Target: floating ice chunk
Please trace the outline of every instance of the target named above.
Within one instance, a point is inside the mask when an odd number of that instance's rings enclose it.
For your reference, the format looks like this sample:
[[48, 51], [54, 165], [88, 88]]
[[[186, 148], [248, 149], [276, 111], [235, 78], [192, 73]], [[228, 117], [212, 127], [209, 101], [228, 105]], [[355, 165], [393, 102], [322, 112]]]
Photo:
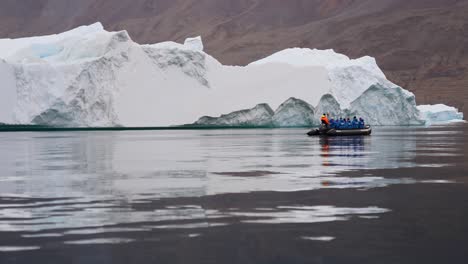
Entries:
[[418, 108], [421, 113], [421, 118], [426, 120], [427, 124], [431, 124], [462, 121], [464, 116], [462, 112], [458, 112], [458, 109], [442, 104], [438, 104], [434, 105], [419, 105]]

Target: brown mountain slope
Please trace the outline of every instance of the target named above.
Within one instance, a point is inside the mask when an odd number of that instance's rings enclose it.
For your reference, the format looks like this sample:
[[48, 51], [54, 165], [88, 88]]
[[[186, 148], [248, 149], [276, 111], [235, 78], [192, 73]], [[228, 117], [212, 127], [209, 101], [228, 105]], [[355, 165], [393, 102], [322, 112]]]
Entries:
[[468, 115], [468, 15], [468, 0], [276, 0], [66, 0], [2, 0], [0, 4], [0, 37], [15, 37], [55, 33], [81, 25], [100, 21], [110, 30], [126, 29], [137, 42], [150, 43], [168, 40], [183, 41], [187, 36], [202, 35], [208, 52], [224, 63], [233, 64], [245, 64], [284, 48], [296, 46], [315, 48], [331, 48], [353, 57], [368, 55], [376, 57], [379, 64], [391, 80], [415, 92], [419, 103], [434, 103], [441, 102], [456, 106]]

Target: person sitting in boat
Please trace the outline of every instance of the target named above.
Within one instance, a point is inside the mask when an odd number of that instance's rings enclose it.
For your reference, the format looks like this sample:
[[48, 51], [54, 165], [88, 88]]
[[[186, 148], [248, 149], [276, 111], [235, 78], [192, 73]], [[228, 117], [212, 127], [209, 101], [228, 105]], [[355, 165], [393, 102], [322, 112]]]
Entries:
[[347, 124], [346, 122], [347, 129], [352, 129], [353, 127], [352, 123], [350, 119], [351, 118], [347, 118]]
[[352, 122], [352, 128], [354, 129], [358, 129], [359, 127], [359, 122], [356, 116], [354, 116]]
[[364, 129], [365, 128], [365, 124], [364, 119], [360, 117], [359, 120], [359, 127], [360, 129]]
[[345, 119], [344, 117], [340, 125], [340, 129], [345, 130], [347, 127], [346, 117]]
[[323, 126], [326, 126], [324, 127], [329, 128], [330, 123], [325, 113], [324, 113], [321, 118], [321, 122]]
[[339, 125], [339, 129], [345, 129], [346, 125], [345, 119], [341, 118], [340, 117]]
[[336, 129], [336, 121], [332, 118], [329, 120], [330, 124], [330, 128], [334, 129], [335, 127]]

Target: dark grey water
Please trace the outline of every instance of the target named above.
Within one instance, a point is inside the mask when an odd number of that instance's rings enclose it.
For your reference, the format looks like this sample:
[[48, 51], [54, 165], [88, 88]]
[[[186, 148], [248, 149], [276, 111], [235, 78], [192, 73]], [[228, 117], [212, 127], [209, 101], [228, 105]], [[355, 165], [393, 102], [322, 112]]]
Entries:
[[[64, 256], [75, 259], [72, 252], [88, 256], [77, 263], [148, 263], [146, 258], [124, 261], [113, 257], [142, 255], [170, 263], [205, 263], [207, 254], [197, 255], [193, 252], [202, 247], [218, 263], [276, 263], [272, 258], [256, 256], [258, 249], [233, 238], [244, 232], [255, 233], [254, 241], [272, 236], [283, 244], [300, 243], [295, 249], [318, 243], [339, 250], [340, 246], [332, 243], [353, 241], [348, 233], [356, 230], [351, 224], [379, 225], [387, 223], [391, 217], [399, 214], [402, 201], [394, 204], [388, 200], [400, 198], [396, 188], [405, 188], [403, 192], [432, 192], [449, 188], [465, 187], [467, 125], [455, 125], [446, 127], [418, 128], [397, 127], [376, 129], [371, 137], [323, 138], [309, 138], [302, 129], [147, 131], [43, 132], [0, 133], [0, 256], [0, 263], [28, 263], [36, 257], [59, 262], [65, 261]], [[303, 253], [287, 249], [281, 256], [282, 263], [301, 263], [307, 259], [314, 263], [337, 263], [336, 259], [319, 258], [313, 261]], [[243, 257], [234, 257], [229, 254], [214, 254], [213, 240], [226, 246], [246, 247]], [[264, 242], [263, 250], [275, 252], [276, 245]], [[177, 257], [182, 249], [191, 254], [189, 259]], [[392, 198], [378, 196], [392, 189]], [[289, 232], [283, 231], [279, 240], [277, 231], [292, 226]], [[376, 240], [380, 231], [378, 227], [373, 230]], [[398, 243], [409, 240], [403, 234]], [[466, 230], [466, 225], [461, 225], [457, 231]], [[149, 247], [158, 250], [140, 252]], [[461, 221], [465, 215], [459, 216], [454, 221]], [[91, 250], [101, 247], [99, 253]], [[322, 229], [324, 224], [333, 226]]]

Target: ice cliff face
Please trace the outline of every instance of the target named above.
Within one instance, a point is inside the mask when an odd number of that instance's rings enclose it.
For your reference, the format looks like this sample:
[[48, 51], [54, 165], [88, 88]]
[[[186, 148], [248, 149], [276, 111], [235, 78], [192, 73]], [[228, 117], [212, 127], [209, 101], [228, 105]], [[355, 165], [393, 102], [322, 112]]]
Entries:
[[295, 98], [290, 98], [280, 105], [276, 111], [273, 111], [271, 107], [267, 104], [259, 104], [253, 108], [237, 111], [217, 117], [205, 116], [196, 121], [193, 125], [214, 126], [267, 126], [282, 127], [313, 126], [318, 124], [318, 123], [314, 115], [314, 107], [310, 105], [306, 102]]
[[302, 100], [294, 98], [290, 98], [282, 104], [279, 107], [275, 112], [272, 118], [272, 123], [276, 126], [284, 127], [305, 126], [312, 126], [318, 124], [318, 119], [316, 119], [314, 115], [315, 111], [313, 106]]
[[419, 112], [417, 109], [414, 95], [409, 93], [400, 87], [392, 87], [388, 88], [382, 85], [378, 84], [372, 86], [368, 89], [360, 96], [352, 102], [348, 111], [348, 116], [364, 116], [368, 123], [376, 125], [392, 125], [396, 124], [403, 125], [423, 125], [425, 122], [419, 119]]
[[242, 110], [233, 112], [226, 115], [222, 115], [219, 117], [213, 117], [205, 116], [199, 119], [195, 124], [196, 125], [222, 126], [271, 126], [274, 113], [270, 106], [266, 104], [260, 104], [251, 109]]
[[[360, 96], [350, 104], [349, 108], [343, 109], [338, 101], [330, 94], [326, 94], [322, 96], [316, 108], [304, 101], [294, 98], [290, 98], [279, 107], [270, 117], [270, 121], [266, 122], [266, 114], [261, 125], [266, 125], [270, 124], [277, 127], [303, 127], [319, 125], [321, 114], [329, 114], [331, 118], [350, 117], [357, 116], [364, 117], [368, 124], [379, 125], [425, 125], [425, 117], [420, 118], [420, 113], [415, 108], [415, 100], [414, 96], [407, 96], [407, 94], [401, 87], [387, 88], [381, 85], [373, 85]], [[224, 115], [218, 118], [208, 117], [204, 117], [198, 120], [195, 125], [215, 125], [226, 126], [247, 124], [251, 125], [256, 123], [259, 118], [255, 107], [254, 109], [239, 111]], [[245, 111], [250, 115], [244, 115]]]
[[[12, 118], [17, 123], [26, 124], [30, 123], [59, 126], [114, 126], [119, 125], [119, 120], [115, 110], [114, 98], [119, 88], [116, 83], [118, 69], [129, 61], [128, 53], [130, 48], [130, 38], [126, 32], [122, 31], [108, 36], [96, 36], [100, 41], [95, 45], [96, 49], [89, 53], [85, 50], [81, 50], [81, 45], [87, 45], [87, 39], [80, 39], [75, 43], [76, 49], [68, 47], [68, 39], [52, 44], [50, 48], [46, 48], [47, 44], [42, 44], [42, 49], [36, 49], [37, 44], [33, 44], [15, 53], [9, 58], [14, 62], [12, 66], [15, 74], [17, 99]], [[23, 53], [28, 55], [25, 57], [20, 57]]]
[[[430, 115], [422, 115], [416, 106], [413, 94], [393, 84], [387, 80], [373, 58], [367, 57], [352, 60], [331, 50], [288, 49], [244, 67], [224, 66], [203, 51], [203, 44], [200, 37], [188, 39], [182, 44], [167, 42], [150, 45], [140, 45], [132, 41], [126, 31], [116, 32], [105, 31], [101, 24], [97, 23], [56, 35], [19, 39], [0, 39], [0, 76], [2, 83], [0, 102], [0, 123], [37, 124], [60, 126], [164, 126], [189, 124], [198, 119], [197, 124], [218, 125], [248, 125], [309, 126], [318, 123], [318, 117], [323, 111], [335, 115], [360, 115], [375, 124], [421, 124]], [[202, 116], [221, 116], [218, 118], [198, 118]], [[461, 117], [440, 115], [439, 119], [446, 117]]]
[[332, 116], [337, 118], [346, 116], [345, 115], [345, 114], [341, 108], [341, 107], [337, 100], [330, 94], [326, 94], [321, 97], [321, 98], [316, 108], [315, 120], [319, 120], [322, 114], [326, 113], [330, 113]]
[[7, 80], [2, 98], [6, 102], [0, 106], [2, 114], [0, 121], [7, 123], [36, 124], [59, 126], [125, 126], [170, 125], [170, 118], [192, 120], [197, 117], [165, 116], [161, 118], [162, 107], [168, 104], [167, 100], [162, 104], [158, 104], [162, 93], [161, 88], [175, 87], [165, 95], [175, 99], [174, 93], [183, 94], [184, 88], [193, 85], [195, 89], [208, 89], [206, 54], [190, 45], [186, 46], [169, 42], [152, 45], [139, 45], [133, 42], [126, 31], [116, 32], [106, 32], [99, 23], [57, 35], [14, 40], [0, 40], [0, 74], [3, 79]]

